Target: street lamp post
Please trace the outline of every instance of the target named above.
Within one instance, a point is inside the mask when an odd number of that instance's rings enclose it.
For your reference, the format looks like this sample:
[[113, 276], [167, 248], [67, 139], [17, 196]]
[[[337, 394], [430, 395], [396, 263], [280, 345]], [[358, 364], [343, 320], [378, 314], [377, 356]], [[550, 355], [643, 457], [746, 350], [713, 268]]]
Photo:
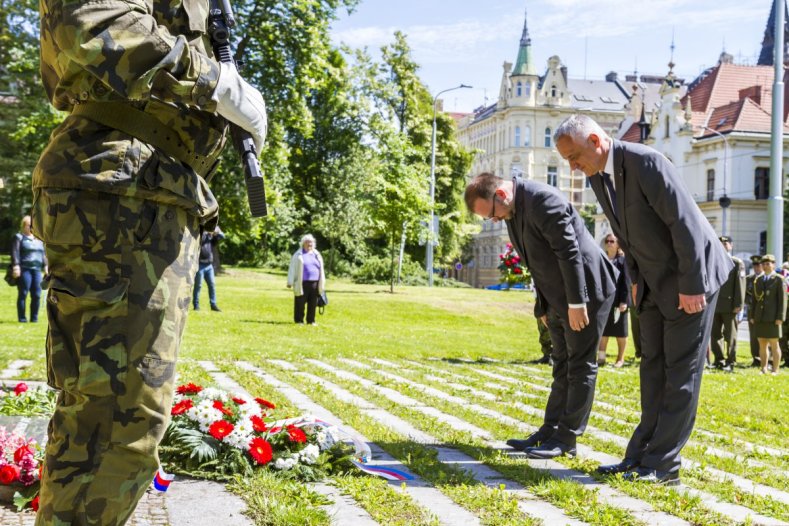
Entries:
[[430, 199], [430, 210], [428, 226], [430, 233], [427, 240], [426, 270], [428, 274], [428, 286], [433, 287], [433, 245], [434, 241], [437, 237], [437, 232], [434, 226], [435, 177], [436, 132], [436, 104], [439, 96], [444, 93], [459, 89], [468, 88], [472, 88], [472, 86], [461, 84], [458, 86], [443, 90], [437, 93], [433, 99], [433, 114], [432, 127], [431, 150], [430, 187], [429, 193]]
[[706, 130], [710, 131], [723, 139], [724, 145], [723, 172], [723, 194], [719, 201], [722, 211], [722, 230], [721, 235], [727, 235], [727, 209], [731, 202], [726, 193], [727, 185], [727, 169], [729, 144], [726, 136], [716, 130], [713, 129], [706, 126], [701, 126]]

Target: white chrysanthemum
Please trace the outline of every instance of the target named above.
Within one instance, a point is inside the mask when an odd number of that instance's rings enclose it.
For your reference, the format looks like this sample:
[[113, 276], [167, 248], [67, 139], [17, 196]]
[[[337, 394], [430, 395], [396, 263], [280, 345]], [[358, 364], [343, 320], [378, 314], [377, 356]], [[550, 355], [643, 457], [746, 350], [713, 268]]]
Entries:
[[202, 390], [197, 396], [202, 400], [220, 400], [226, 403], [230, 398], [227, 392], [213, 387], [209, 387]]
[[186, 398], [184, 395], [177, 393], [176, 392], [174, 396], [173, 403], [174, 405], [182, 401]]
[[297, 463], [297, 459], [291, 456], [287, 458], [278, 458], [274, 463], [274, 467], [279, 470], [286, 471], [292, 469]]
[[256, 402], [252, 401], [252, 403], [247, 402], [246, 404], [241, 405], [236, 407], [241, 418], [248, 418], [252, 416], [262, 416], [262, 412], [259, 405]]
[[249, 450], [249, 444], [253, 437], [251, 431], [251, 427], [247, 428], [237, 425], [232, 432], [225, 437], [223, 441], [234, 447], [245, 451]]
[[311, 465], [316, 463], [320, 453], [320, 451], [317, 445], [313, 444], [310, 444], [300, 451], [299, 454], [301, 461], [305, 463]]
[[208, 429], [212, 423], [223, 418], [222, 412], [213, 407], [213, 400], [203, 400], [188, 410], [186, 414], [192, 420], [198, 423], [200, 431], [208, 432]]

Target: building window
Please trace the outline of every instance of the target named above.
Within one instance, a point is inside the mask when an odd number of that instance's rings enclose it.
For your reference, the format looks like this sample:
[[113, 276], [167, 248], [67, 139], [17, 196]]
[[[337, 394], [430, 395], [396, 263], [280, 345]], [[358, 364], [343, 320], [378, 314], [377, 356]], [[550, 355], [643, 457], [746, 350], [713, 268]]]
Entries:
[[556, 86], [557, 85], [552, 85], [551, 88], [550, 93], [550, 97], [555, 99], [557, 91]]
[[531, 95], [531, 84], [530, 82], [526, 82], [524, 86], [525, 88], [525, 96], [530, 97]]
[[591, 188], [591, 178], [589, 177], [585, 177], [585, 187], [586, 189]]
[[547, 147], [551, 147], [551, 128], [546, 126], [545, 130], [544, 141], [544, 146]]
[[759, 234], [759, 242], [758, 253], [761, 254], [765, 254], [767, 249], [766, 247], [767, 241], [767, 231], [761, 231]]
[[520, 147], [521, 137], [521, 130], [519, 126], [515, 126], [514, 137], [514, 146], [516, 147]]
[[530, 146], [531, 142], [531, 130], [530, 126], [526, 126], [524, 129], [523, 145], [527, 147]]
[[556, 187], [558, 186], [558, 180], [557, 167], [553, 166], [547, 166], [547, 184]]
[[518, 81], [516, 87], [516, 95], [517, 97], [521, 97], [522, 95], [522, 82], [520, 81]]
[[715, 169], [707, 169], [707, 201], [711, 201], [714, 200], [715, 188]]
[[754, 195], [756, 200], [768, 199], [769, 195], [769, 167], [758, 167], [755, 169], [754, 186]]

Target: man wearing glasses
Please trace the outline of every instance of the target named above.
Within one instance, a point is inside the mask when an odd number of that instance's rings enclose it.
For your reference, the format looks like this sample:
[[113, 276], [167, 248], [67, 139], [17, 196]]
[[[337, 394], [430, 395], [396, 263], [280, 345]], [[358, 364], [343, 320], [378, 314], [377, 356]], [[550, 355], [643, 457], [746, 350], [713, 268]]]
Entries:
[[587, 230], [584, 223], [570, 202], [553, 186], [516, 177], [508, 181], [489, 173], [483, 173], [473, 178], [465, 190], [466, 205], [471, 212], [495, 222], [505, 220], [509, 236], [524, 264], [529, 268], [537, 294], [535, 313], [549, 329], [553, 346], [553, 384], [546, 406], [544, 424], [528, 438], [508, 440], [509, 446], [526, 452], [529, 457], [544, 459], [576, 454], [576, 439], [584, 432], [591, 410], [597, 375], [597, 350], [614, 298], [616, 287], [617, 272]]

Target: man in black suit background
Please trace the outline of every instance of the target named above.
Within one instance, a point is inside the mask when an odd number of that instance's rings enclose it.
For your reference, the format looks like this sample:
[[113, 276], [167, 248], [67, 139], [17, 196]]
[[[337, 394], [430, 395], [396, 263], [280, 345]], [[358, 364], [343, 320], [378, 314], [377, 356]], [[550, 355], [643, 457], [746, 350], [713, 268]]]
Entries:
[[733, 265], [712, 228], [690, 195], [674, 166], [659, 152], [643, 145], [612, 140], [590, 117], [575, 115], [565, 120], [555, 131], [555, 145], [573, 170], [580, 169], [591, 179], [592, 188], [626, 255], [626, 263], [633, 285], [634, 303], [639, 312], [642, 352], [640, 368], [642, 419], [631, 437], [622, 463], [597, 468], [603, 474], [625, 473], [626, 479], [671, 485], [679, 484], [680, 453], [694, 426], [701, 382], [718, 291], [727, 278]]
[[536, 291], [535, 315], [548, 326], [553, 346], [553, 381], [546, 407], [543, 427], [526, 439], [512, 439], [507, 442], [513, 448], [525, 451], [530, 458], [552, 458], [563, 455], [575, 455], [577, 438], [585, 429], [592, 406], [597, 373], [597, 350], [614, 298], [617, 272], [587, 230], [583, 221], [569, 201], [555, 188], [545, 184], [519, 178], [505, 180], [488, 172], [475, 177], [466, 188], [465, 200], [469, 210], [482, 217], [496, 221], [506, 220], [509, 237], [525, 265], [529, 268]]

